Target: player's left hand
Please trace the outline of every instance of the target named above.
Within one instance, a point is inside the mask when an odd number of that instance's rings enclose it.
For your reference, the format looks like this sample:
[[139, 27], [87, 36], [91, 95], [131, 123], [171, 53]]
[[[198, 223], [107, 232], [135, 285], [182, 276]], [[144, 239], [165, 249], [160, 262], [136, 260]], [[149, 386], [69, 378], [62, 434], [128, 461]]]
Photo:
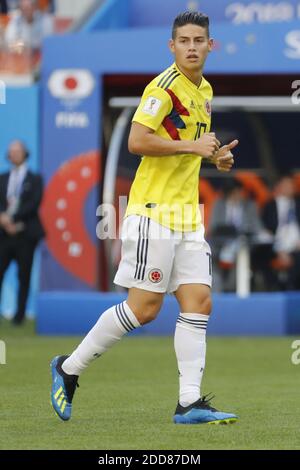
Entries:
[[234, 160], [233, 155], [231, 152], [232, 149], [237, 146], [239, 142], [235, 138], [235, 140], [226, 145], [222, 146], [216, 153], [213, 158], [213, 162], [216, 166], [219, 171], [226, 172], [230, 171], [234, 163]]

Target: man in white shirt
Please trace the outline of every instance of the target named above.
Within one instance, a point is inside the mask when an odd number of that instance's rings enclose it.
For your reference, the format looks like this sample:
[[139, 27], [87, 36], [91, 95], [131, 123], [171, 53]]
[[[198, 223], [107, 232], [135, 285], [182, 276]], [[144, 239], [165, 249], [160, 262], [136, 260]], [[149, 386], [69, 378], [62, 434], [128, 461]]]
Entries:
[[263, 213], [263, 221], [266, 228], [274, 237], [273, 249], [273, 253], [281, 267], [283, 272], [285, 271], [285, 279], [283, 287], [290, 289], [300, 289], [300, 199], [297, 197], [295, 185], [292, 175], [287, 174], [281, 176], [275, 186], [274, 191], [274, 199], [269, 202], [265, 207]]
[[236, 179], [228, 179], [223, 182], [222, 191], [224, 196], [217, 199], [212, 209], [209, 226], [210, 240], [215, 255], [213, 260], [214, 264], [214, 287], [215, 291], [226, 291], [230, 292], [236, 290], [236, 270], [232, 268], [235, 266], [239, 250], [244, 243], [246, 235], [248, 242], [248, 248], [251, 254], [251, 261], [253, 261], [258, 247], [259, 238], [261, 237], [263, 227], [258, 214], [255, 202], [244, 194], [243, 185]]

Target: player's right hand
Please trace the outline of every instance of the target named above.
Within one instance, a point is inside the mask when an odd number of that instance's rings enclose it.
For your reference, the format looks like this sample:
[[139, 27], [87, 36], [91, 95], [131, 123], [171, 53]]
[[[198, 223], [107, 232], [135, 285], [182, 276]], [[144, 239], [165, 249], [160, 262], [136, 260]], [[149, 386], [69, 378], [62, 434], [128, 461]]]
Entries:
[[194, 142], [195, 153], [200, 156], [208, 158], [212, 158], [217, 151], [219, 150], [220, 146], [220, 141], [216, 138], [215, 133], [211, 132], [212, 133], [204, 133], [200, 138], [195, 141]]

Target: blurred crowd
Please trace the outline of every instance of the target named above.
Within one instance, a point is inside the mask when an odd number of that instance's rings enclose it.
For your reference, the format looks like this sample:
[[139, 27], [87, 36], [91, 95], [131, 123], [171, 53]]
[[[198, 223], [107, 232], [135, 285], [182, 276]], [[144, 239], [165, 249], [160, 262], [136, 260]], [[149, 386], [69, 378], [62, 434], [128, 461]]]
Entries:
[[300, 290], [300, 200], [298, 196], [294, 178], [292, 174], [286, 174], [280, 176], [272, 188], [272, 196], [261, 210], [245, 191], [243, 186], [237, 179], [229, 179], [224, 181], [220, 196], [214, 204], [210, 218], [208, 230], [208, 238], [214, 254], [214, 269], [215, 291], [235, 291], [237, 282], [236, 275], [236, 268], [237, 258], [241, 249], [247, 247], [250, 257], [250, 275], [252, 291], [289, 290]]
[[40, 0], [1, 0], [0, 41], [0, 73], [9, 74], [29, 74], [35, 71], [38, 66], [40, 59], [40, 51], [43, 39], [47, 36], [53, 34], [55, 30], [55, 26], [52, 1]]
[[54, 33], [54, 24], [53, 15], [46, 10], [52, 6], [51, 2], [39, 2], [36, 0], [19, 0], [17, 3], [6, 0], [9, 8], [10, 18], [4, 33], [4, 43], [7, 48], [15, 47], [17, 43], [21, 43], [23, 47], [38, 50], [40, 49], [43, 38]]
[[21, 75], [35, 76], [35, 72], [38, 71], [40, 62], [42, 42], [49, 35], [66, 32], [93, 4], [94, 0], [86, 0], [84, 3], [79, 0], [0, 0], [0, 75], [4, 75], [7, 81], [21, 80]]

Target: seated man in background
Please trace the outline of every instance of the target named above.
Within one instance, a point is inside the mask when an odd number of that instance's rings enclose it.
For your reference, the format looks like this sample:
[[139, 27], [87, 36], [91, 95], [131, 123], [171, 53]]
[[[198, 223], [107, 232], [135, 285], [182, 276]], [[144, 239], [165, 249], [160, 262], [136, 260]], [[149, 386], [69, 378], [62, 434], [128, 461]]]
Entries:
[[21, 324], [25, 317], [25, 311], [30, 282], [30, 278], [34, 252], [38, 242], [44, 235], [44, 231], [38, 216], [38, 211], [42, 196], [42, 180], [41, 176], [33, 173], [27, 168], [27, 162], [28, 152], [23, 143], [19, 141], [15, 141], [10, 144], [8, 154], [8, 158], [12, 165], [11, 171], [0, 175], [0, 292], [4, 275], [11, 261], [15, 260], [18, 266], [18, 271], [19, 287], [17, 311], [13, 319], [13, 324]]
[[274, 188], [274, 197], [265, 207], [262, 216], [265, 227], [273, 237], [273, 254], [272, 252], [273, 261], [272, 265], [276, 274], [277, 285], [276, 287], [281, 289], [296, 290], [300, 289], [300, 200], [296, 193], [295, 183], [291, 174], [287, 174], [280, 176]]
[[215, 291], [231, 291], [235, 290], [235, 270], [231, 269], [235, 265], [237, 254], [241, 245], [241, 235], [247, 238], [250, 249], [252, 244], [260, 239], [263, 229], [256, 207], [255, 202], [245, 196], [242, 184], [237, 179], [228, 179], [224, 181], [222, 189], [223, 196], [217, 200], [212, 210], [209, 227], [209, 231], [210, 241], [214, 248], [215, 258], [214, 256]]
[[54, 33], [54, 23], [53, 16], [48, 13], [41, 12], [38, 8], [36, 0], [19, 0], [18, 5], [20, 6], [16, 11], [12, 13], [11, 19], [5, 31], [5, 42], [8, 47], [16, 47], [16, 45], [22, 46], [29, 49], [36, 50], [40, 50], [43, 38]]

